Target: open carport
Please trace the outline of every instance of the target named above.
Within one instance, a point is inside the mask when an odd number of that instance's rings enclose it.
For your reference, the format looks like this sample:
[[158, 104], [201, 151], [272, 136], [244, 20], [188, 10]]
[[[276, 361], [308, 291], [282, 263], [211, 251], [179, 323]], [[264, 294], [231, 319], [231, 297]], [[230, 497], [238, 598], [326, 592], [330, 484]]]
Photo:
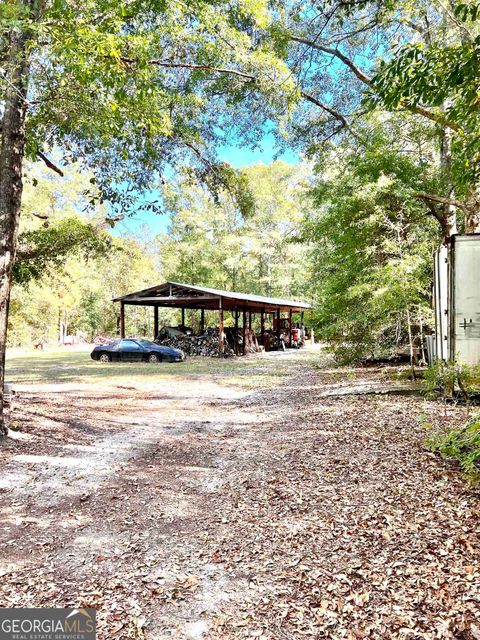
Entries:
[[185, 309], [200, 310], [200, 325], [203, 331], [205, 327], [205, 311], [218, 311], [219, 323], [219, 352], [223, 355], [225, 345], [224, 322], [226, 311], [234, 314], [235, 321], [238, 325], [238, 317], [242, 315], [243, 348], [245, 354], [245, 334], [247, 327], [251, 329], [254, 316], [260, 314], [260, 342], [264, 345], [265, 327], [265, 319], [270, 313], [275, 319], [275, 325], [278, 339], [280, 338], [282, 314], [286, 316], [290, 346], [291, 346], [292, 326], [294, 313], [300, 315], [300, 324], [304, 325], [304, 312], [313, 308], [310, 303], [216, 289], [193, 285], [173, 282], [169, 281], [154, 287], [130, 293], [123, 296], [114, 298], [114, 303], [120, 303], [120, 311], [119, 330], [121, 337], [125, 338], [125, 305], [137, 305], [154, 307], [154, 337], [158, 336], [159, 326], [159, 308], [177, 308], [182, 310], [182, 325], [185, 325]]

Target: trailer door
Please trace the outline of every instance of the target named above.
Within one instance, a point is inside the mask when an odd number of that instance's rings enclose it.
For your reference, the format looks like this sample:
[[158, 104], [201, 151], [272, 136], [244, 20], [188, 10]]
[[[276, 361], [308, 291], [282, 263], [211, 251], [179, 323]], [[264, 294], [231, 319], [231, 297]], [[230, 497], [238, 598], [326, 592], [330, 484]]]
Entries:
[[450, 317], [450, 329], [451, 341], [450, 358], [466, 364], [475, 365], [480, 363], [480, 235], [468, 235], [453, 237], [452, 284], [453, 293], [451, 297], [452, 307]]
[[448, 263], [449, 259], [449, 249], [444, 245], [434, 253], [434, 278], [433, 301], [435, 316], [435, 359], [445, 360], [449, 359], [448, 348], [448, 299], [449, 267]]

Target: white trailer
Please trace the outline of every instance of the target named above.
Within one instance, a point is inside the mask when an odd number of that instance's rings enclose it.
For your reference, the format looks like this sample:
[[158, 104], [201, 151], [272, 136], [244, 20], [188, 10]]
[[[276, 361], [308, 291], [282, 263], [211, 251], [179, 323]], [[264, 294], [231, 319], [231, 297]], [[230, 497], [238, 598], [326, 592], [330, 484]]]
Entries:
[[433, 298], [436, 330], [435, 341], [435, 354], [437, 359], [453, 360], [470, 365], [480, 364], [480, 234], [453, 236], [449, 247], [441, 247], [434, 255], [434, 293]]

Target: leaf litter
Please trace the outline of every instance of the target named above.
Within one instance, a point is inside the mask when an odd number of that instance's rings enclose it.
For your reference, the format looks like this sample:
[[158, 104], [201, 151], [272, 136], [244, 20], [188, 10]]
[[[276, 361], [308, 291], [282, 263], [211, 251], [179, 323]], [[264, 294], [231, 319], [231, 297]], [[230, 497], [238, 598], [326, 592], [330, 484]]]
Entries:
[[[480, 639], [479, 519], [478, 492], [466, 486], [455, 467], [424, 449], [420, 414], [434, 424], [463, 420], [460, 409], [450, 408], [446, 418], [441, 407], [417, 397], [331, 396], [323, 392], [350, 380], [351, 370], [321, 370], [300, 357], [260, 362], [256, 373], [253, 359], [250, 376], [270, 375], [282, 366], [281, 384], [269, 389], [220, 394], [223, 379], [184, 381], [155, 401], [136, 389], [117, 389], [101, 395], [97, 384], [77, 399], [61, 392], [37, 394], [31, 404], [26, 392], [17, 420], [33, 438], [10, 442], [2, 456], [6, 488], [0, 495], [2, 505], [0, 605], [7, 606], [93, 606], [98, 609], [98, 638], [176, 638], [292, 640], [301, 639]], [[381, 380], [383, 373], [356, 370], [355, 384]], [[77, 463], [91, 455], [96, 463], [85, 470]], [[19, 485], [10, 481], [18, 468]]]

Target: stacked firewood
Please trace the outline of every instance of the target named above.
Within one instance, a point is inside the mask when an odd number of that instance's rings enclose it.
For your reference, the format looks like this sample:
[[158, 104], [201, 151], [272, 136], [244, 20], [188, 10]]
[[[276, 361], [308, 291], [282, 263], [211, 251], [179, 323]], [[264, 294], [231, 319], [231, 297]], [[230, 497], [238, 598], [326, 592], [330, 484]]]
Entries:
[[[167, 335], [163, 332], [156, 341], [159, 344], [183, 350], [186, 355], [193, 356], [219, 357], [219, 330], [216, 328], [208, 328], [203, 334], [197, 335]], [[226, 328], [225, 332], [224, 355], [228, 356], [243, 355], [243, 329]], [[245, 342], [246, 344], [245, 353], [256, 353], [260, 350], [254, 330], [247, 329], [245, 333]]]
[[[156, 342], [162, 345], [170, 346], [174, 348], [181, 349], [186, 355], [193, 356], [219, 357], [219, 333], [218, 329], [212, 328], [208, 328], [203, 334], [197, 335], [185, 335], [167, 336], [163, 334]], [[226, 355], [232, 355], [229, 348]]]

